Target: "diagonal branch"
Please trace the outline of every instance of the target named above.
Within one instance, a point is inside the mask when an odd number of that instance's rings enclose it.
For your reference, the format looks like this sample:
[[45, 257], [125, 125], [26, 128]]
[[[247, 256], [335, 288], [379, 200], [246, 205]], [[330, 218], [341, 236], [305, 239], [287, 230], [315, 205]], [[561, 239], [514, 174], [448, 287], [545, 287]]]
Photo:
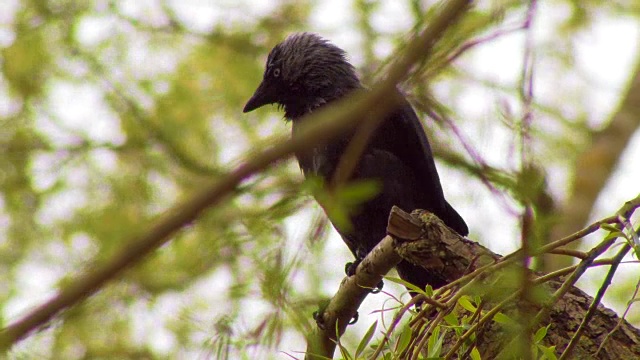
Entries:
[[276, 161], [290, 156], [293, 152], [322, 143], [356, 126], [365, 117], [359, 116], [373, 106], [389, 108], [391, 104], [385, 100], [385, 95], [389, 90], [394, 91], [393, 82], [386, 86], [380, 86], [365, 96], [358, 94], [338, 103], [330, 108], [312, 114], [304, 129], [293, 139], [285, 140], [280, 137], [274, 146], [258, 153], [254, 151], [247, 155], [244, 163], [183, 203], [172, 208], [152, 226], [137, 237], [123, 242], [130, 245], [101, 266], [78, 275], [71, 285], [62, 289], [52, 298], [25, 316], [0, 331], [0, 350], [7, 349], [39, 327], [45, 324], [61, 311], [80, 302], [85, 298], [94, 294], [106, 283], [121, 274], [123, 270], [138, 263], [147, 255], [169, 241], [178, 230], [197, 219], [205, 210], [220, 202], [233, 193], [243, 180], [267, 167]]
[[602, 285], [598, 291], [582, 321], [578, 329], [573, 336], [561, 356], [560, 360], [568, 359], [572, 354], [573, 349], [576, 347], [587, 326], [587, 325], [595, 313], [599, 304], [611, 282], [616, 271], [624, 256], [627, 254], [631, 247], [627, 244], [625, 244], [615, 257], [608, 273]]
[[[481, 339], [475, 343], [483, 358], [495, 358], [500, 354], [510, 354], [521, 337], [519, 332], [514, 333], [491, 319], [499, 312], [513, 316], [518, 321], [518, 309], [526, 304], [518, 300], [523, 288], [517, 287], [503, 298], [492, 299], [491, 295], [483, 295], [493, 281], [504, 281], [501, 272], [517, 273], [521, 271], [514, 267], [498, 271], [498, 265], [507, 263], [520, 265], [519, 256], [512, 255], [502, 258], [476, 243], [461, 237], [447, 227], [434, 214], [423, 212], [417, 217], [409, 217], [404, 222], [403, 231], [396, 236], [395, 250], [404, 259], [418, 264], [431, 271], [437, 272], [448, 281], [456, 280], [461, 286], [444, 291], [444, 287], [434, 292], [433, 298], [446, 308], [432, 307], [431, 311], [438, 311], [437, 317], [433, 313], [423, 320], [430, 322], [429, 329], [444, 325], [432, 324], [443, 320], [441, 314], [447, 314], [462, 295], [478, 295], [483, 296], [483, 314], [473, 322], [468, 323], [469, 327], [463, 335], [446, 338], [443, 347], [451, 358], [456, 356], [456, 350], [475, 334], [483, 332]], [[574, 280], [582, 274], [586, 268], [604, 264], [612, 264], [609, 278], [615, 272], [615, 268], [629, 248], [627, 243], [615, 258], [591, 261], [611, 245], [614, 238], [605, 238], [602, 243], [589, 252], [589, 258], [580, 266], [576, 266], [563, 271], [532, 278], [531, 286], [548, 293], [555, 292], [553, 296], [540, 303], [533, 301], [526, 305], [540, 310], [541, 316], [536, 317], [535, 326], [551, 325], [544, 339], [544, 344], [553, 345], [559, 352], [573, 341], [572, 355], [578, 358], [592, 358], [602, 343], [602, 359], [640, 358], [640, 331], [599, 304], [599, 300], [606, 289], [604, 285], [595, 300], [572, 285]], [[580, 322], [586, 319], [580, 329], [584, 336], [574, 335]], [[398, 209], [389, 219], [402, 214]], [[621, 211], [630, 210], [631, 201]], [[607, 334], [612, 330], [616, 330], [615, 337]], [[572, 276], [563, 279], [569, 271]], [[466, 278], [465, 283], [458, 282]], [[604, 338], [610, 339], [604, 344]]]
[[[183, 203], [172, 208], [152, 226], [139, 236], [124, 242], [131, 245], [100, 266], [77, 276], [71, 285], [62, 289], [53, 297], [20, 319], [12, 323], [0, 331], [0, 351], [8, 349], [31, 332], [44, 325], [63, 310], [79, 303], [85, 298], [94, 294], [109, 281], [120, 275], [125, 269], [138, 263], [146, 256], [170, 240], [172, 235], [183, 227], [197, 219], [207, 209], [222, 201], [230, 195], [244, 179], [266, 168], [276, 161], [287, 157], [296, 151], [321, 144], [367, 121], [376, 121], [387, 113], [395, 103], [393, 94], [399, 81], [403, 80], [415, 63], [421, 60], [424, 48], [429, 46], [438, 39], [441, 32], [462, 13], [459, 9], [466, 7], [471, 0], [452, 0], [443, 11], [443, 15], [434, 21], [423, 34], [410, 42], [405, 51], [389, 70], [386, 77], [375, 85], [369, 93], [350, 96], [337, 104], [309, 115], [309, 120], [304, 122], [306, 126], [293, 138], [285, 141], [281, 137], [276, 145], [260, 152], [248, 154], [244, 163]], [[363, 116], [373, 107], [379, 110], [374, 114]]]

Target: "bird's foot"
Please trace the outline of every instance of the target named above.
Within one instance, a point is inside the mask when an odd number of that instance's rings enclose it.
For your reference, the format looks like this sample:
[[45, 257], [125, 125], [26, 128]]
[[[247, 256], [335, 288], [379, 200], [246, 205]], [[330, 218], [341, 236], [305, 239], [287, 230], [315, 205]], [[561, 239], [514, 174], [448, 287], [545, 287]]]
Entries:
[[[355, 275], [356, 271], [356, 270], [362, 259], [357, 259], [353, 262], [350, 262], [346, 263], [345, 268], [345, 272], [347, 276], [351, 276]], [[371, 289], [371, 294], [375, 294], [379, 293], [383, 289], [384, 283], [382, 280], [376, 285], [376, 287]]]
[[356, 271], [356, 270], [362, 259], [357, 259], [353, 262], [347, 262], [345, 265], [345, 273], [347, 276], [351, 276], [355, 275]]
[[[320, 309], [320, 310], [313, 312], [313, 318], [316, 322], [318, 328], [324, 331], [326, 329], [326, 325], [324, 319], [324, 309]], [[349, 321], [348, 325], [352, 325], [356, 323], [359, 318], [359, 314], [356, 310], [356, 312], [350, 321]]]
[[315, 320], [317, 325], [319, 329], [324, 330], [325, 330], [326, 326], [324, 319], [324, 314], [326, 309], [329, 304], [329, 300], [323, 300], [319, 302], [318, 306], [318, 310], [314, 311], [312, 315], [313, 319]]
[[316, 321], [316, 324], [320, 330], [325, 330], [326, 326], [324, 320], [323, 314], [323, 310], [317, 310], [319, 311], [314, 311], [312, 315], [314, 320]]
[[345, 268], [345, 272], [347, 276], [351, 276], [355, 274], [358, 266], [366, 256], [367, 255], [367, 251], [361, 248], [359, 248], [355, 250], [355, 261], [346, 263]]
[[353, 317], [349, 322], [348, 325], [352, 325], [356, 323], [358, 321], [359, 317], [359, 312], [358, 314], [357, 310]]

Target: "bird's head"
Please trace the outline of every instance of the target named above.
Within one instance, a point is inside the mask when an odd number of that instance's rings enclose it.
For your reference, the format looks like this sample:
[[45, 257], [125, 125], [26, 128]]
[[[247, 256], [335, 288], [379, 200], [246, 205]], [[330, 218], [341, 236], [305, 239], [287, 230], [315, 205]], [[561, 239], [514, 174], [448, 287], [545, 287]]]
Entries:
[[322, 105], [343, 96], [349, 92], [360, 87], [360, 83], [353, 67], [347, 60], [345, 52], [316, 34], [308, 33], [298, 33], [290, 36], [272, 49], [268, 56], [262, 82], [244, 108], [243, 112], [248, 112], [267, 104], [277, 103], [284, 108], [286, 118], [292, 120], [296, 119]]

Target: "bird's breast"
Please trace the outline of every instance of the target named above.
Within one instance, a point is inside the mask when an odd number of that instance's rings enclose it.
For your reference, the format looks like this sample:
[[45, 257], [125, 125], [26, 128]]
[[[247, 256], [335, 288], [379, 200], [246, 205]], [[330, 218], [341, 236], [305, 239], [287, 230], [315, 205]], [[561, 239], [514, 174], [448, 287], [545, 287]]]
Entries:
[[324, 145], [322, 146], [318, 146], [306, 149], [296, 152], [296, 157], [305, 177], [314, 176], [322, 177], [322, 178], [327, 179], [331, 177], [335, 168], [337, 161], [335, 156], [332, 156], [328, 146]]

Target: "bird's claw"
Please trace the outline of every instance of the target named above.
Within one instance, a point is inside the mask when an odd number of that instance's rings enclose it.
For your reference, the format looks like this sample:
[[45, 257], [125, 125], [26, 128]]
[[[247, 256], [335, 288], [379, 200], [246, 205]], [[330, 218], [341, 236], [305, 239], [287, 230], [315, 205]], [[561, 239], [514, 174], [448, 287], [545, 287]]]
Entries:
[[357, 268], [361, 261], [362, 260], [357, 259], [353, 262], [349, 262], [345, 264], [345, 273], [347, 276], [351, 276], [355, 275], [356, 271]]
[[[347, 276], [351, 276], [355, 275], [357, 267], [361, 263], [362, 259], [363, 258], [359, 257], [354, 260], [354, 262], [350, 262], [346, 263], [345, 268], [345, 272]], [[380, 293], [385, 283], [381, 280], [376, 286], [375, 288], [371, 289], [371, 293], [374, 294]]]
[[[324, 309], [316, 311], [314, 311], [312, 315], [314, 320], [315, 320], [318, 327], [320, 329], [324, 331], [326, 329], [326, 325], [324, 319]], [[349, 322], [348, 325], [352, 325], [356, 323], [359, 318], [359, 314], [356, 310], [356, 312], [352, 318]]]
[[355, 261], [346, 263], [345, 268], [345, 272], [347, 276], [350, 276], [355, 275], [357, 268], [367, 254], [367, 252], [363, 249], [358, 248], [355, 252]]
[[373, 294], [377, 294], [380, 293], [383, 288], [384, 284], [385, 283], [381, 280], [376, 286], [376, 287], [371, 290], [372, 295]]
[[314, 320], [315, 320], [317, 325], [319, 329], [324, 330], [325, 330], [326, 326], [325, 325], [324, 318], [323, 313], [324, 315], [324, 310], [317, 310], [319, 311], [314, 311], [312, 315]]
[[359, 314], [356, 310], [356, 312], [352, 318], [349, 322], [348, 325], [352, 325], [356, 323], [358, 321], [359, 317]]

